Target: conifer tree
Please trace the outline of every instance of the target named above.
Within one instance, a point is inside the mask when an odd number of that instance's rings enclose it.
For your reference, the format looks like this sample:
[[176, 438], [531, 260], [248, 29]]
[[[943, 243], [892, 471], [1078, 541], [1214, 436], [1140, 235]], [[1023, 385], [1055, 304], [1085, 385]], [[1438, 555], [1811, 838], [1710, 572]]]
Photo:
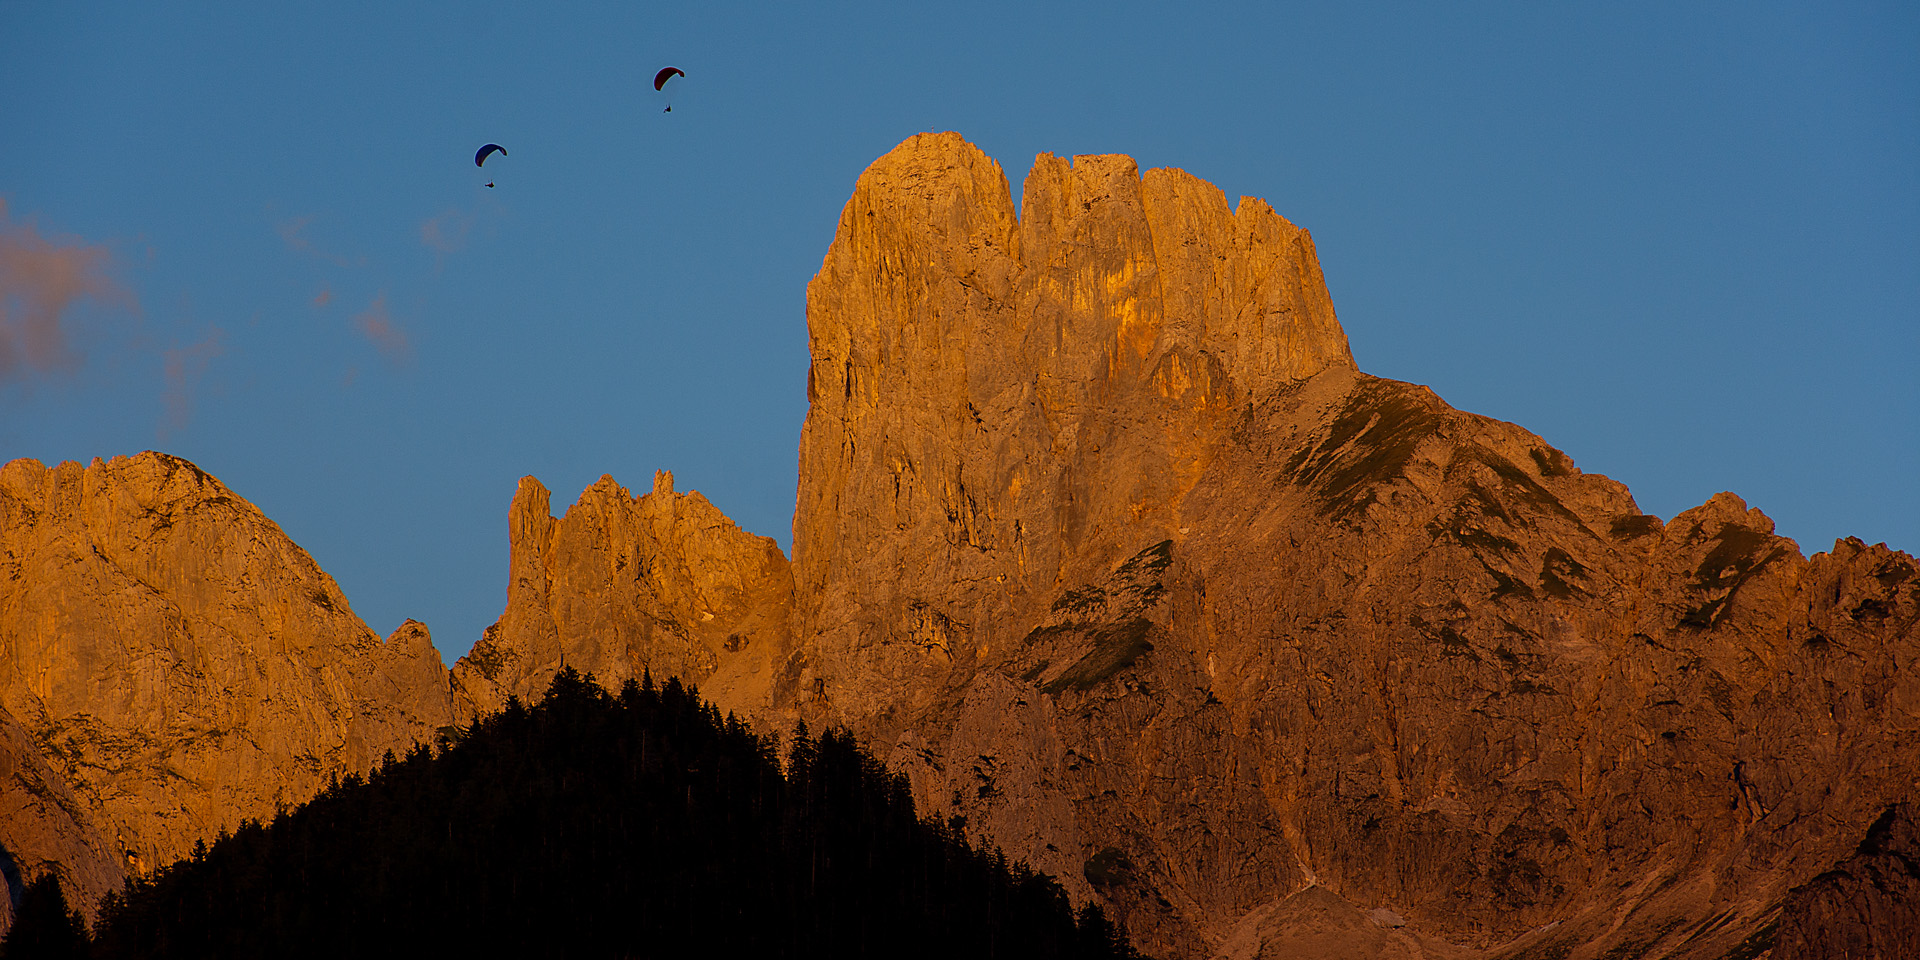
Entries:
[[48, 870], [25, 887], [13, 926], [0, 946], [0, 960], [84, 960], [88, 955], [86, 930], [81, 915], [68, 906], [59, 878]]
[[385, 760], [368, 776], [342, 776], [309, 802], [262, 823], [248, 822], [191, 856], [133, 881], [102, 904], [92, 944], [93, 960], [274, 956], [286, 960], [360, 955], [566, 957], [709, 955], [852, 960], [869, 957], [1122, 958], [1136, 956], [1096, 909], [1076, 917], [1060, 884], [997, 852], [972, 848], [957, 825], [917, 817], [908, 782], [865, 751], [845, 728], [795, 729], [782, 770], [777, 742], [720, 713], [678, 678], [657, 686], [649, 674], [612, 697], [589, 677], [564, 669], [538, 703], [518, 701], [450, 737]]

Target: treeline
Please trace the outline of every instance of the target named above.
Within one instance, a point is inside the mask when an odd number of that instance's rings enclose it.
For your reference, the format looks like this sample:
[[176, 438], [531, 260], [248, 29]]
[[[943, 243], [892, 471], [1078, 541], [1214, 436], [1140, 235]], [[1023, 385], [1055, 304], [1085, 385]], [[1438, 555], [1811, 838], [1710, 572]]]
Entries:
[[0, 957], [79, 950], [95, 958], [419, 956], [608, 957], [818, 957], [1093, 958], [1138, 956], [1092, 905], [1076, 914], [1056, 881], [969, 846], [957, 829], [916, 816], [907, 783], [861, 749], [848, 732], [795, 733], [782, 770], [777, 744], [718, 712], [677, 681], [630, 683], [615, 697], [569, 669], [531, 709], [516, 701], [460, 734], [387, 761], [367, 778], [347, 777], [300, 807], [226, 837], [104, 899], [90, 940], [63, 907], [26, 907]]

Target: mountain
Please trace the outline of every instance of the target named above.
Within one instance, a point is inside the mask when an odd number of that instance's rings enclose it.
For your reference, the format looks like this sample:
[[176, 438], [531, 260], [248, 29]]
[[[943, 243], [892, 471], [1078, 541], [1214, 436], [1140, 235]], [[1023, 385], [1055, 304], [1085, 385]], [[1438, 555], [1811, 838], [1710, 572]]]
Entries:
[[388, 750], [403, 751], [452, 720], [446, 673], [424, 627], [411, 621], [384, 642], [355, 617], [332, 579], [255, 507], [185, 460], [151, 452], [87, 466], [15, 460], [0, 470], [0, 756], [28, 742], [34, 755], [14, 762], [23, 773], [0, 793], [0, 809], [27, 805], [38, 828], [7, 816], [0, 840], [16, 864], [61, 863], [64, 881], [88, 910], [107, 887], [189, 853], [196, 842], [306, 799], [335, 775], [366, 770]]
[[659, 471], [652, 492], [637, 498], [604, 475], [558, 520], [550, 515], [549, 491], [532, 476], [522, 479], [509, 511], [510, 568], [506, 611], [451, 671], [455, 706], [465, 720], [499, 709], [510, 694], [532, 700], [559, 670], [570, 664], [615, 687], [651, 668], [655, 673], [726, 690], [722, 708], [762, 715], [772, 709], [773, 663], [789, 652], [792, 586], [788, 562], [773, 540], [742, 531], [698, 493], [676, 494], [671, 473]]
[[[1920, 694], [1913, 669], [1920, 591], [1912, 557], [1852, 540], [1810, 559], [1731, 493], [1665, 521], [1641, 512], [1627, 490], [1517, 426], [1454, 410], [1426, 388], [1360, 374], [1336, 320], [1309, 236], [1252, 197], [1233, 204], [1203, 180], [1114, 156], [1036, 159], [1017, 216], [1000, 167], [954, 134], [912, 137], [862, 174], [808, 297], [811, 369], [794, 534], [790, 643], [770, 685], [709, 674], [702, 690], [780, 724], [797, 717], [848, 723], [914, 780], [916, 796], [1121, 915], [1143, 950], [1172, 956], [1279, 955], [1299, 914], [1389, 937], [1405, 955], [1669, 956], [1712, 957], [1775, 937], [1790, 893], [1854, 852], [1878, 817], [1914, 793]], [[569, 573], [576, 594], [544, 593], [542, 610], [604, 609], [627, 540], [604, 525], [596, 574]], [[787, 600], [775, 596], [716, 615], [711, 634], [772, 617]], [[581, 670], [633, 670], [583, 642], [565, 654]], [[573, 509], [597, 517], [605, 480]], [[690, 633], [689, 611], [660, 619]]]
[[1627, 490], [1518, 426], [1455, 410], [1426, 388], [1361, 374], [1334, 313], [1309, 236], [1261, 202], [1116, 156], [1035, 159], [1017, 214], [1001, 168], [955, 134], [910, 138], [862, 173], [807, 298], [811, 362], [791, 562], [662, 473], [640, 498], [604, 477], [557, 519], [539, 482], [524, 479], [510, 513], [509, 601], [500, 619], [443, 683], [452, 717], [465, 724], [511, 695], [533, 698], [564, 665], [615, 683], [644, 671], [683, 676], [763, 731], [845, 723], [911, 782], [919, 806], [1059, 878], [1075, 900], [1098, 899], [1150, 955], [1565, 958], [1817, 956], [1820, 942], [1891, 942], [1920, 923], [1911, 889], [1911, 807], [1920, 773], [1920, 578], [1913, 557], [1850, 538], [1810, 557], [1732, 493], [1665, 520], [1642, 513]]

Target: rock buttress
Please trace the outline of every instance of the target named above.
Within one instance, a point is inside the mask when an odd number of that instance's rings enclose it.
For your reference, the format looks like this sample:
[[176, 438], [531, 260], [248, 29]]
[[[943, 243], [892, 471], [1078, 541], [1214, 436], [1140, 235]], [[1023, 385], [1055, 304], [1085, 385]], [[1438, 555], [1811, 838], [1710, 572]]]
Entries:
[[1151, 170], [1142, 178], [1129, 157], [1036, 158], [1018, 219], [1000, 167], [955, 134], [928, 134], [905, 141], [862, 174], [807, 299], [811, 364], [794, 536], [798, 624], [810, 648], [799, 682], [842, 715], [869, 715], [887, 708], [872, 696], [903, 682], [924, 685], [954, 666], [998, 658], [1019, 638], [1022, 611], [1061, 582], [1119, 560], [1128, 544], [1174, 535], [1174, 506], [1201, 476], [1223, 436], [1250, 402], [1323, 370], [1353, 366], [1307, 235], [1252, 198], [1231, 211], [1221, 191], [1178, 170]]
[[791, 584], [787, 561], [773, 540], [743, 531], [698, 493], [675, 493], [671, 475], [661, 470], [651, 492], [636, 498], [608, 476], [586, 489], [561, 519], [550, 516], [549, 491], [533, 477], [523, 478], [508, 515], [511, 555], [507, 605], [501, 617], [452, 669], [456, 700], [463, 721], [501, 706], [509, 695], [536, 701], [563, 665], [591, 675], [611, 691], [649, 671], [659, 682], [676, 675], [725, 709], [769, 716], [777, 663], [787, 656]]

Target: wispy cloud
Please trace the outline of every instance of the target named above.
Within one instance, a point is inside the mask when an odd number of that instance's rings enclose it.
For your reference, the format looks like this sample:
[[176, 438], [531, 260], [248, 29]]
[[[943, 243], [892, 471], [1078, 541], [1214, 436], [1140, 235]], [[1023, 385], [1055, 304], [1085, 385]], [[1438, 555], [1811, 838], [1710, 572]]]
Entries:
[[332, 300], [334, 295], [330, 289], [324, 288], [312, 299], [312, 305], [316, 308], [323, 308], [329, 304]]
[[423, 222], [420, 229], [421, 240], [424, 245], [442, 255], [459, 251], [464, 248], [467, 236], [475, 221], [474, 215], [456, 208], [452, 208]]
[[41, 234], [33, 223], [9, 224], [5, 201], [0, 199], [0, 384], [16, 377], [21, 370], [44, 372], [75, 369], [81, 360], [70, 343], [71, 324], [70, 307], [83, 298], [118, 302], [137, 309], [135, 299], [106, 274], [113, 257], [105, 246], [88, 244], [76, 238], [50, 238]]
[[310, 215], [281, 220], [274, 223], [275, 231], [289, 248], [296, 252], [308, 255], [337, 266], [346, 267], [365, 266], [365, 258], [347, 258], [319, 248], [307, 235], [307, 229], [316, 219]]
[[312, 243], [305, 237], [305, 231], [314, 219], [310, 216], [291, 218], [277, 222], [274, 226], [277, 233], [288, 246], [297, 252], [313, 252]]
[[222, 329], [212, 325], [205, 340], [186, 346], [174, 346], [163, 351], [164, 371], [166, 386], [163, 396], [165, 415], [157, 432], [163, 443], [170, 433], [184, 429], [191, 419], [193, 391], [211, 361], [225, 352]]
[[354, 316], [352, 322], [356, 329], [369, 339], [388, 360], [401, 364], [409, 362], [412, 356], [412, 349], [406, 333], [393, 321], [387, 305], [387, 295], [383, 289], [375, 298], [368, 309]]

